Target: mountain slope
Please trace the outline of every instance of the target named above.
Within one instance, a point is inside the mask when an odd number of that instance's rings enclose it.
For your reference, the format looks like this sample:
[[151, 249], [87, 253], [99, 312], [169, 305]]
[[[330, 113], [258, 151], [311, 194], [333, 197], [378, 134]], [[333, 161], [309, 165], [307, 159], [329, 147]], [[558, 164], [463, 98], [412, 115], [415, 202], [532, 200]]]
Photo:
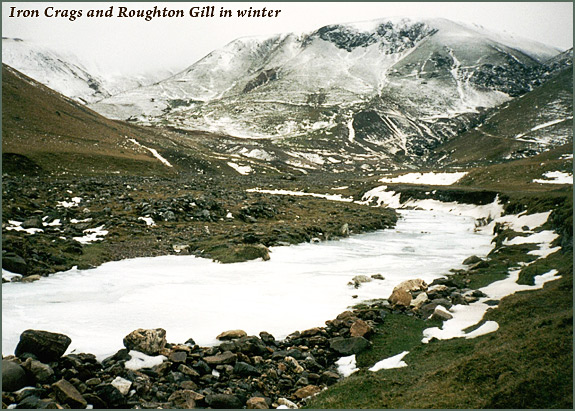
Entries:
[[276, 145], [303, 154], [317, 154], [325, 164], [329, 157], [348, 156], [391, 167], [396, 163], [416, 163], [435, 146], [471, 126], [480, 112], [503, 103], [530, 90], [544, 80], [549, 69], [543, 63], [558, 54], [557, 50], [533, 42], [497, 36], [477, 27], [467, 26], [442, 19], [421, 20], [393, 19], [357, 24], [327, 26], [308, 34], [284, 34], [266, 38], [239, 39], [212, 53], [179, 74], [157, 84], [117, 95], [94, 104], [92, 108], [108, 117], [134, 120], [148, 124], [163, 124], [179, 128], [211, 131], [238, 137], [274, 139]]
[[11, 38], [2, 37], [2, 62], [8, 65], [39, 82], [64, 95], [84, 104], [95, 102], [107, 97], [132, 89], [148, 85], [166, 78], [173, 74], [169, 69], [151, 73], [144, 73], [130, 76], [120, 75], [110, 75], [94, 67], [98, 64], [91, 64], [91, 68], [87, 69], [86, 64], [95, 62], [82, 62], [75, 56], [68, 54], [63, 54], [32, 42]]
[[441, 165], [481, 164], [487, 162], [497, 162], [531, 156], [561, 145], [572, 143], [573, 139], [573, 67], [569, 66], [541, 86], [493, 111], [481, 124], [457, 137], [447, 143], [436, 148], [431, 163]]
[[103, 80], [89, 73], [87, 69], [78, 61], [69, 56], [64, 57], [44, 47], [18, 39], [13, 39], [2, 37], [2, 62], [18, 70], [39, 82], [73, 99], [83, 103], [94, 102], [111, 95], [104, 85]]
[[3, 64], [2, 69], [2, 98], [3, 104], [2, 117], [3, 139], [2, 137], [3, 171], [13, 171], [21, 173], [32, 172], [70, 172], [83, 174], [98, 173], [155, 173], [164, 174], [173, 172], [147, 151], [130, 140], [142, 142], [151, 140], [148, 132], [104, 118], [96, 113], [25, 76], [12, 68]]

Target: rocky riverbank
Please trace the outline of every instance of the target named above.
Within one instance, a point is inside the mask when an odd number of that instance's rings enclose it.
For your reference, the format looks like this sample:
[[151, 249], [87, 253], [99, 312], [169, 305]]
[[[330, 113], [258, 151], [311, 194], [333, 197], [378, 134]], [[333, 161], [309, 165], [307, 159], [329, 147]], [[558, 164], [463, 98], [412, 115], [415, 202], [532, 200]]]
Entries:
[[192, 254], [228, 263], [268, 257], [267, 247], [333, 239], [394, 226], [397, 217], [393, 210], [364, 206], [349, 202], [328, 201], [322, 198], [277, 196], [245, 191], [250, 188], [286, 183], [301, 189], [307, 189], [304, 181], [268, 179], [261, 177], [235, 179], [231, 177], [182, 178], [142, 177], [134, 176], [54, 177], [3, 175], [2, 260], [4, 269], [24, 276], [24, 281], [32, 281], [46, 275], [74, 267], [89, 268], [110, 261], [136, 257], [176, 254]]
[[[416, 316], [428, 320], [432, 327], [450, 317], [446, 310], [453, 304], [466, 304], [478, 300], [478, 292], [462, 286], [460, 281], [442, 277], [428, 286], [421, 280], [409, 280], [397, 286], [389, 298], [362, 304], [326, 322], [326, 326], [295, 332], [279, 342], [270, 333], [262, 332], [257, 336], [249, 336], [242, 330], [223, 331], [217, 338], [222, 342], [216, 347], [198, 347], [191, 337], [187, 342], [176, 344], [168, 343], [165, 329], [135, 330], [123, 339], [124, 348], [100, 363], [93, 354], [81, 353], [64, 354], [71, 341], [66, 335], [28, 329], [22, 334], [14, 356], [3, 357], [3, 407], [30, 408], [85, 408], [89, 405], [95, 408], [249, 408], [298, 408], [306, 404], [306, 399], [338, 381], [351, 371], [339, 368], [338, 361], [343, 357], [352, 362], [351, 357], [370, 349], [370, 341], [378, 327], [384, 326], [389, 315]], [[360, 287], [366, 281], [378, 280], [378, 276], [357, 276], [355, 286]], [[468, 260], [472, 270], [482, 261]]]

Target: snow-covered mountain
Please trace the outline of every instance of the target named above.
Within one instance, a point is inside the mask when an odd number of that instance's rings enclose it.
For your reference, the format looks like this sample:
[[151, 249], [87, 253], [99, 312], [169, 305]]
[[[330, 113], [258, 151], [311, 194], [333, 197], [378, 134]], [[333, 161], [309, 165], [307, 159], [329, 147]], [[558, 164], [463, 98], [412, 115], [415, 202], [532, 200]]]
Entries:
[[102, 79], [90, 74], [78, 60], [71, 56], [63, 56], [42, 46], [23, 40], [2, 37], [2, 62], [20, 71], [39, 82], [66, 96], [83, 103], [95, 102], [112, 94], [104, 87]]
[[107, 97], [132, 89], [152, 84], [174, 74], [168, 70], [128, 76], [110, 74], [98, 68], [94, 62], [82, 61], [72, 54], [64, 54], [33, 42], [20, 39], [2, 37], [2, 62], [14, 68], [41, 83], [64, 95], [84, 104], [95, 102]]
[[409, 158], [424, 155], [430, 148], [469, 127], [477, 113], [505, 102], [530, 90], [549, 73], [544, 63], [558, 54], [559, 50], [531, 41], [487, 32], [483, 28], [456, 23], [443, 19], [415, 20], [397, 18], [352, 24], [327, 26], [306, 34], [284, 34], [262, 38], [241, 38], [210, 54], [184, 71], [158, 84], [129, 91], [98, 102], [91, 107], [107, 117], [207, 131], [238, 137], [271, 139], [279, 145], [287, 145], [302, 152], [324, 150], [323, 158], [351, 152], [377, 158], [398, 156]]

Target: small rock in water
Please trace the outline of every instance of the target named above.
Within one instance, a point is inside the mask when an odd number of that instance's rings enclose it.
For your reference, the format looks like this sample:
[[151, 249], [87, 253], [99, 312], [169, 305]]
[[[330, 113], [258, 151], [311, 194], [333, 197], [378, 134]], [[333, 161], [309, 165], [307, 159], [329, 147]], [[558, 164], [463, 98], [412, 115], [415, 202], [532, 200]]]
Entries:
[[372, 280], [373, 279], [382, 280], [386, 279], [380, 274], [375, 274], [371, 275]]
[[247, 336], [246, 332], [242, 330], [231, 330], [220, 333], [216, 338], [221, 341], [222, 341], [235, 339]]
[[41, 279], [41, 276], [36, 274], [35, 275], [31, 275], [26, 277], [23, 277], [21, 280], [22, 283], [29, 283], [37, 281]]
[[352, 278], [352, 285], [356, 288], [357, 288], [363, 283], [371, 282], [372, 280], [371, 278], [366, 276], [367, 275], [358, 275]]

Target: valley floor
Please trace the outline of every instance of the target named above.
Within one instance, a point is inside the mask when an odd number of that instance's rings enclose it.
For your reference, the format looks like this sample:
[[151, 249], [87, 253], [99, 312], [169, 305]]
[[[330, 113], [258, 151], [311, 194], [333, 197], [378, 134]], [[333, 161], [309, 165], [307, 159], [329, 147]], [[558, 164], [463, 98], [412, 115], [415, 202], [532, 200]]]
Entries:
[[[143, 256], [190, 253], [228, 262], [268, 257], [267, 246], [326, 240], [393, 226], [398, 215], [392, 210], [352, 203], [377, 185], [373, 180], [330, 176], [272, 177], [180, 177], [176, 178], [111, 176], [78, 178], [63, 176], [32, 177], [3, 175], [3, 268], [24, 274], [23, 281], [33, 281], [40, 276], [68, 269], [75, 265], [85, 269], [108, 261]], [[520, 282], [531, 285], [536, 276], [555, 269], [560, 278], [545, 285], [542, 290], [521, 292], [495, 302], [499, 307], [488, 311], [484, 319], [499, 323], [498, 331], [473, 339], [432, 340], [426, 344], [421, 343], [423, 330], [439, 323], [426, 321], [411, 310], [391, 309], [376, 305], [356, 308], [367, 320], [384, 308], [391, 314], [373, 323], [372, 348], [357, 355], [358, 372], [338, 382], [331, 375], [328, 389], [305, 401], [306, 393], [302, 391], [296, 399], [299, 404], [314, 408], [572, 408], [572, 190], [563, 188], [525, 192], [490, 190], [490, 186], [476, 187], [426, 187], [396, 185], [393, 189], [407, 198], [436, 197], [444, 201], [455, 200], [486, 204], [498, 196], [507, 214], [552, 212], [542, 229], [555, 231], [560, 237], [552, 244], [562, 249], [521, 270]], [[509, 247], [510, 240], [522, 235], [499, 226], [488, 266], [454, 272], [451, 277], [455, 286], [477, 289], [507, 276], [509, 269], [532, 261], [528, 253], [534, 249], [525, 243]], [[409, 350], [404, 360], [408, 367], [371, 372], [367, 369], [379, 360]], [[327, 194], [340, 202], [309, 196], [287, 196], [249, 190], [253, 188]], [[199, 356], [219, 355], [217, 349], [204, 349]], [[287, 349], [298, 336], [294, 335], [280, 346]], [[15, 398], [8, 395], [5, 399], [12, 402]], [[113, 368], [120, 358], [109, 364]], [[329, 362], [336, 359], [329, 353]]]

